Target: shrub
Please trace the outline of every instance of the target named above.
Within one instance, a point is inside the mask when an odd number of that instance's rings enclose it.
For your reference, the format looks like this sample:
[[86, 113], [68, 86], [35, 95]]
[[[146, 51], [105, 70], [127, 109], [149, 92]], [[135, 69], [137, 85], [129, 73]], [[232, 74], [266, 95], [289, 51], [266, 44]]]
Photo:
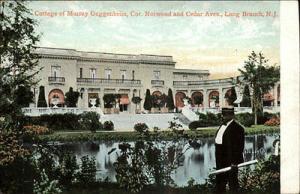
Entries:
[[112, 121], [105, 121], [103, 125], [103, 129], [107, 131], [110, 131], [114, 130], [114, 125]]
[[239, 174], [240, 185], [244, 192], [250, 191], [254, 193], [279, 193], [280, 191], [280, 156], [271, 156], [265, 161], [261, 161], [256, 165], [254, 170], [250, 170], [250, 168], [246, 168], [245, 170], [241, 171], [240, 176]]
[[59, 180], [59, 184], [62, 185], [66, 186], [64, 187], [70, 188], [75, 181], [76, 177], [76, 171], [77, 171], [79, 167], [78, 167], [75, 154], [68, 152], [67, 153], [63, 152], [59, 155], [59, 164], [57, 168]]
[[140, 133], [142, 133], [148, 130], [149, 129], [148, 126], [144, 123], [138, 123], [134, 125], [134, 130]]
[[264, 123], [264, 125], [269, 126], [276, 126], [280, 125], [280, 118], [277, 116], [273, 116], [273, 117]]
[[27, 126], [24, 126], [23, 129], [23, 140], [26, 142], [31, 142], [37, 139], [38, 135], [50, 134], [52, 131], [53, 130], [49, 130], [47, 127], [36, 125], [31, 125]]
[[[206, 114], [201, 113], [197, 113], [199, 116], [199, 122], [200, 122], [198, 127], [216, 126], [220, 125], [222, 122], [221, 114], [220, 113], [218, 114], [214, 114], [209, 112]], [[195, 125], [197, 124], [192, 124]]]
[[200, 127], [207, 127], [208, 126], [207, 123], [200, 121], [194, 121], [190, 123], [188, 127], [190, 128], [188, 129], [195, 130]]
[[76, 107], [80, 93], [79, 95], [79, 92], [75, 91], [74, 92], [72, 87], [70, 87], [68, 92], [66, 92], [65, 97], [65, 102], [68, 107]]
[[44, 86], [40, 86], [39, 90], [39, 94], [38, 98], [37, 107], [47, 107], [47, 103], [45, 97], [45, 93]]
[[216, 114], [215, 114], [208, 112], [207, 113], [207, 121], [209, 126], [217, 126], [221, 124], [222, 123], [221, 118], [221, 117]]
[[149, 88], [148, 90], [147, 88], [146, 93], [144, 104], [144, 109], [146, 110], [150, 110], [152, 106], [152, 102], [150, 92]]
[[50, 180], [45, 172], [45, 170], [43, 169], [40, 176], [40, 181], [34, 181], [34, 185], [33, 192], [36, 194], [57, 194], [62, 192], [60, 188], [57, 180]]
[[48, 134], [52, 132], [52, 131], [47, 128], [48, 127], [37, 125], [32, 125], [28, 126], [24, 126], [23, 128], [25, 131], [25, 133], [30, 133], [35, 135], [39, 135]]
[[89, 158], [89, 156], [85, 156], [81, 157], [81, 166], [80, 170], [77, 174], [77, 179], [79, 183], [83, 186], [87, 186], [96, 182], [96, 162], [94, 157]]
[[55, 130], [74, 130], [78, 129], [79, 123], [79, 115], [76, 115], [72, 113], [67, 113], [65, 114], [60, 114], [42, 115], [40, 116], [40, 120], [41, 124], [45, 125], [49, 128]]
[[96, 132], [96, 130], [101, 130], [103, 128], [101, 122], [99, 121], [100, 117], [96, 112], [86, 112], [80, 115], [80, 124], [82, 129], [89, 130], [92, 132]]
[[253, 126], [254, 122], [254, 115], [249, 113], [240, 113], [235, 115], [236, 120], [246, 127], [251, 127], [252, 124]]
[[275, 116], [280, 116], [277, 114], [269, 113], [267, 112], [262, 113], [264, 114], [260, 113], [258, 116], [258, 124], [265, 124], [265, 122], [266, 122], [271, 119], [271, 118]]

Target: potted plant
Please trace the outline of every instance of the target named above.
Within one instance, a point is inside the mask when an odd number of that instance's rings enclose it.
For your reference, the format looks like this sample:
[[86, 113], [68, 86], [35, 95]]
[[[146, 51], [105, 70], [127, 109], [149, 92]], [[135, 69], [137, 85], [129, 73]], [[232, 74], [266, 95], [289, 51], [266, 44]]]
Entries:
[[137, 105], [140, 105], [140, 103], [142, 100], [140, 97], [136, 96], [132, 97], [132, 100], [131, 101], [136, 105], [135, 108], [135, 113], [140, 113], [140, 109], [137, 109]]

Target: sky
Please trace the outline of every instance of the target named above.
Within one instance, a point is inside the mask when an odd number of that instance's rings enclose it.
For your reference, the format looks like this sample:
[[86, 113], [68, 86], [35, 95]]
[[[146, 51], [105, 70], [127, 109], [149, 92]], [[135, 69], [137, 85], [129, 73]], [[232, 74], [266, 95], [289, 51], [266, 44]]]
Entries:
[[[232, 2], [202, 1], [198, 2], [174, 1], [165, 2], [157, 1], [135, 2], [125, 1], [117, 2], [107, 1], [103, 2], [97, 1], [71, 1], [67, 2], [57, 1], [36, 1], [27, 3], [38, 23], [37, 31], [43, 34], [38, 46], [75, 49], [81, 51], [104, 52], [131, 54], [146, 54], [171, 55], [176, 62], [176, 68], [204, 69], [210, 71], [212, 79], [239, 75], [238, 68], [242, 68], [244, 62], [252, 51], [258, 52], [262, 51], [269, 60], [269, 65], [279, 64], [280, 24], [279, 1], [258, 1], [236, 1]], [[113, 12], [128, 14], [125, 16], [97, 17], [92, 13]], [[145, 12], [166, 13], [171, 12], [171, 16], [145, 16]], [[261, 12], [264, 16], [242, 16], [242, 12], [253, 13]], [[68, 11], [82, 13], [84, 16], [67, 16]], [[216, 16], [206, 16], [206, 13], [220, 13]], [[182, 13], [184, 16], [174, 16], [174, 13]], [[190, 13], [198, 13], [198, 16], [190, 16]], [[269, 17], [265, 15], [268, 11], [272, 13]], [[62, 12], [65, 16], [59, 16]], [[135, 13], [141, 13], [137, 17]]]

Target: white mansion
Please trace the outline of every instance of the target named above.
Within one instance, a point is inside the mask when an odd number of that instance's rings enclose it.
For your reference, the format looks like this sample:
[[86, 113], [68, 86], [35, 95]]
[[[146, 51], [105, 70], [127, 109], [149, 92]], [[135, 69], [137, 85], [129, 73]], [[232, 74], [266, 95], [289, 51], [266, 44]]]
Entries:
[[[228, 105], [224, 94], [230, 91], [231, 87], [235, 87], [238, 95], [237, 103], [241, 101], [241, 89], [236, 83], [238, 78], [217, 79], [213, 80], [209, 79], [209, 70], [176, 69], [172, 56], [154, 55], [141, 54], [137, 55], [79, 51], [72, 49], [50, 48], [40, 47], [35, 51], [40, 55], [39, 64], [43, 68], [39, 73], [40, 85], [45, 86], [45, 96], [48, 106], [52, 106], [53, 98], [59, 98], [57, 103], [61, 106], [64, 106], [65, 93], [72, 87], [76, 91], [81, 92], [77, 106], [83, 109], [89, 107], [89, 103], [91, 99], [100, 98], [100, 108], [103, 109], [103, 94], [120, 94], [119, 106], [122, 106], [124, 111], [133, 112], [135, 107], [131, 100], [132, 96], [138, 96], [142, 98], [141, 106], [144, 104], [146, 90], [149, 89], [152, 94], [158, 95], [167, 94], [170, 87], [173, 93], [175, 106], [180, 109], [184, 106], [182, 99], [188, 96], [192, 98], [192, 108], [194, 105], [194, 96], [203, 96], [202, 108], [216, 108]], [[270, 93], [264, 100], [271, 101], [271, 106], [277, 106], [280, 101], [280, 94], [278, 83]], [[36, 103], [37, 102], [39, 91], [37, 86], [34, 90]], [[216, 97], [219, 99], [216, 103]]]

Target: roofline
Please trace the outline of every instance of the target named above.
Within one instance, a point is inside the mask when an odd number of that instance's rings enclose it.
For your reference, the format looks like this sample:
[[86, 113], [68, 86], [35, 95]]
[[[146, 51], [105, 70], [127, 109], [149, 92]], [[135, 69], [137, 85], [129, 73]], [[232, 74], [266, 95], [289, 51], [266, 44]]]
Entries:
[[80, 52], [85, 53], [92, 53], [107, 54], [123, 55], [132, 56], [136, 56], [140, 55], [149, 56], [157, 56], [166, 57], [170, 57], [174, 58], [173, 57], [172, 55], [162, 55], [146, 54], [132, 54], [120, 53], [104, 52], [87, 51], [85, 51], [79, 50], [67, 48], [51, 47], [35, 46], [35, 48], [39, 48], [52, 49], [64, 50], [68, 50]]

